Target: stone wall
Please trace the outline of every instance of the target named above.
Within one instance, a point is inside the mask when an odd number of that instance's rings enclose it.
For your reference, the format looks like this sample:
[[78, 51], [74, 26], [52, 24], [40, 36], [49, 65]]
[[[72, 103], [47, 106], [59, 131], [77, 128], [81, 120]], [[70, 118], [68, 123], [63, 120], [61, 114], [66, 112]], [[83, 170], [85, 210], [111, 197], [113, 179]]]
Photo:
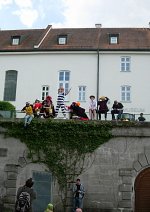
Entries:
[[[150, 166], [150, 131], [148, 126], [120, 128], [116, 127], [112, 131], [114, 137], [104, 144], [99, 147], [93, 154], [88, 167], [82, 175], [80, 176], [81, 180], [85, 187], [86, 193], [84, 200], [84, 207], [86, 212], [91, 211], [97, 212], [101, 211], [114, 212], [129, 212], [134, 211], [134, 183], [137, 176], [142, 170]], [[32, 177], [32, 170], [45, 170], [44, 166], [40, 164], [32, 164], [26, 157], [28, 151], [25, 145], [18, 140], [13, 138], [4, 138], [2, 134], [0, 134], [0, 195], [1, 201], [6, 208], [13, 208], [17, 188], [24, 183], [27, 178]], [[54, 205], [58, 203], [58, 196], [55, 188], [56, 184], [53, 184], [53, 199]], [[2, 127], [0, 131], [3, 131]], [[70, 190], [71, 192], [71, 185]]]

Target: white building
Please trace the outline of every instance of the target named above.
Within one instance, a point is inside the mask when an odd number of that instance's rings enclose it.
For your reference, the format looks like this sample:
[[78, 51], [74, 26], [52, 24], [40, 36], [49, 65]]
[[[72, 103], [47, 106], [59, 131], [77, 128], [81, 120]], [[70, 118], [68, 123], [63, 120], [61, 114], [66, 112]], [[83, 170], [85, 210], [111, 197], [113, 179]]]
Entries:
[[74, 101], [80, 101], [82, 106], [88, 111], [89, 95], [95, 95], [97, 100], [103, 95], [110, 98], [110, 102], [109, 107], [111, 108], [114, 100], [120, 101], [124, 106], [124, 111], [131, 113], [138, 114], [142, 112], [145, 114], [150, 114], [150, 102], [149, 95], [150, 85], [149, 81], [150, 63], [150, 28], [96, 28], [69, 28], [53, 29], [50, 24], [46, 29], [16, 30], [0, 30], [0, 100], [9, 101], [16, 106], [17, 111], [22, 109], [26, 101], [34, 102], [36, 98], [43, 100], [48, 95], [52, 96], [54, 104], [56, 106], [57, 90], [60, 85], [64, 85], [66, 92], [70, 87], [72, 88], [66, 99], [66, 105], [70, 105]]

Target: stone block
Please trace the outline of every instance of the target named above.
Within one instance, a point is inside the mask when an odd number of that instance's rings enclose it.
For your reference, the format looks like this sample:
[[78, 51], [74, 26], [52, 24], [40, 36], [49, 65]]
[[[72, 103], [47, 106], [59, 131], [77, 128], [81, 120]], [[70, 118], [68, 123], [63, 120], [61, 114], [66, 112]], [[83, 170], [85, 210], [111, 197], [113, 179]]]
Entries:
[[137, 161], [133, 163], [133, 166], [134, 168], [137, 172], [141, 170], [142, 168], [141, 164]]
[[123, 184], [132, 184], [132, 177], [130, 176], [123, 176], [122, 180]]
[[15, 202], [16, 196], [8, 196], [7, 194], [7, 196], [3, 198], [3, 202], [6, 203], [14, 204]]
[[28, 164], [27, 163], [24, 157], [19, 157], [18, 161], [18, 165], [22, 166], [20, 167], [24, 167]]
[[17, 178], [17, 173], [12, 172], [8, 172], [7, 175], [7, 179], [10, 180], [16, 180]]
[[5, 168], [4, 169], [5, 172], [13, 172], [18, 173], [18, 166], [14, 164], [6, 164]]
[[118, 202], [120, 203], [118, 204], [119, 208], [127, 208], [131, 209], [132, 205], [130, 200], [123, 200]]
[[16, 188], [16, 180], [6, 180], [5, 182], [5, 186], [8, 188]]
[[7, 153], [8, 149], [6, 148], [0, 148], [0, 157], [6, 157], [7, 155]]
[[144, 167], [148, 165], [148, 162], [145, 156], [145, 154], [139, 154], [138, 159], [139, 163], [143, 166], [141, 167]]
[[145, 156], [148, 162], [149, 165], [150, 163], [150, 148], [146, 147], [145, 150]]
[[121, 184], [120, 186], [119, 184], [119, 191], [122, 192], [132, 192], [132, 185], [125, 184]]
[[7, 191], [7, 195], [11, 196], [11, 195], [15, 196], [16, 194], [16, 188], [8, 188]]
[[119, 169], [119, 176], [132, 176], [132, 169], [130, 168], [126, 169]]
[[122, 192], [122, 199], [125, 200], [131, 200], [132, 193], [130, 192]]
[[4, 208], [3, 212], [7, 211], [8, 212], [14, 212], [14, 210], [15, 204], [4, 203], [6, 204], [4, 204]]

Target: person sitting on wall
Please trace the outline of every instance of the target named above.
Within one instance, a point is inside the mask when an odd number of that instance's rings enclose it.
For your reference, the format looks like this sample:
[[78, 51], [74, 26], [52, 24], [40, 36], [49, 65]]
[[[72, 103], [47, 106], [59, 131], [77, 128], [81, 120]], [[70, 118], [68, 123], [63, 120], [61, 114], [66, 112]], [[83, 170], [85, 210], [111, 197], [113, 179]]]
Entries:
[[113, 105], [112, 108], [111, 112], [112, 116], [112, 120], [115, 120], [115, 114], [118, 114], [117, 119], [121, 119], [121, 115], [123, 112], [123, 107], [122, 103], [121, 103], [116, 100], [115, 100]]
[[24, 126], [25, 128], [28, 127], [26, 126], [30, 124], [33, 118], [33, 106], [28, 102], [26, 102], [26, 106], [24, 107], [23, 108], [21, 111], [26, 113], [25, 117]]
[[108, 97], [102, 96], [99, 98], [98, 104], [98, 108], [99, 120], [101, 120], [101, 114], [104, 114], [105, 120], [107, 120], [107, 113], [109, 110], [107, 104], [107, 103], [109, 99]]
[[42, 107], [42, 104], [37, 98], [33, 104], [33, 111], [34, 117], [37, 117], [37, 119], [40, 115], [40, 111]]
[[46, 118], [50, 118], [48, 117], [54, 118], [55, 116], [55, 112], [54, 105], [52, 101], [52, 97], [51, 96], [47, 96], [46, 98], [42, 103], [41, 113], [43, 113], [43, 117]]
[[70, 114], [70, 119], [74, 118], [73, 117], [73, 116], [77, 116], [79, 118], [77, 119], [84, 120], [89, 120], [88, 116], [86, 115], [85, 110], [84, 108], [80, 107], [80, 102], [72, 102], [72, 103], [69, 107], [70, 112], [71, 116]]
[[140, 122], [142, 122], [146, 120], [143, 116], [143, 113], [140, 113], [140, 117], [139, 115], [138, 120]]

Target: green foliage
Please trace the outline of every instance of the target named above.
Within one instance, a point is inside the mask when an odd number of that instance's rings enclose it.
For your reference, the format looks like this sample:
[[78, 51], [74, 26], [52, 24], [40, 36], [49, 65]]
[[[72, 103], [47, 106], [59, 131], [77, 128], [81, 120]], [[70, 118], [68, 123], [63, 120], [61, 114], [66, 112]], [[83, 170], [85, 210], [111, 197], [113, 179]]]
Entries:
[[10, 103], [11, 102], [4, 101], [0, 101], [0, 110], [5, 111], [10, 111], [15, 110], [15, 106]]

